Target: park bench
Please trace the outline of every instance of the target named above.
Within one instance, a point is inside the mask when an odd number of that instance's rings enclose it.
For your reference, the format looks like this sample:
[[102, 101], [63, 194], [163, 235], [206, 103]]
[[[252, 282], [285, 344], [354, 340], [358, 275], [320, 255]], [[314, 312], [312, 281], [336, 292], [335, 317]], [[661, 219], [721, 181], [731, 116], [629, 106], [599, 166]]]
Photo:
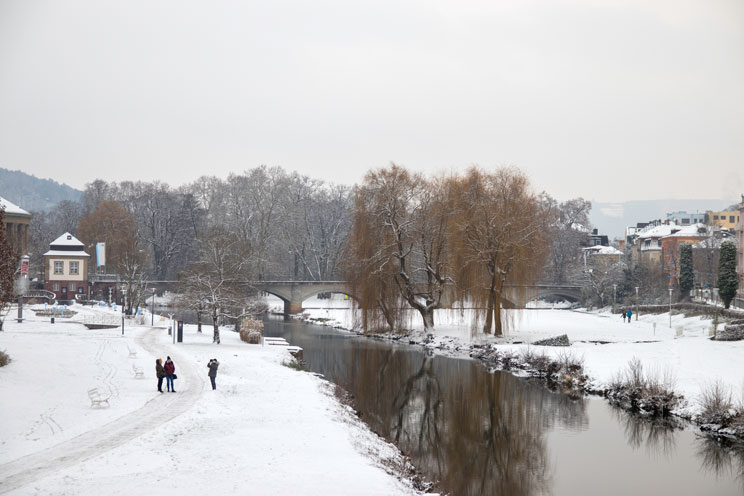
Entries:
[[264, 337], [263, 340], [265, 345], [272, 346], [289, 346], [289, 343], [283, 338], [268, 337]]
[[132, 366], [132, 370], [135, 378], [138, 379], [143, 379], [144, 377], [144, 373], [142, 367], [138, 366], [133, 363]]
[[100, 407], [105, 403], [107, 407], [110, 406], [108, 400], [111, 396], [102, 397], [97, 388], [93, 388], [88, 390], [88, 395], [91, 402], [91, 407]]
[[137, 358], [137, 351], [134, 349], [133, 349], [127, 345], [129, 353], [129, 358]]

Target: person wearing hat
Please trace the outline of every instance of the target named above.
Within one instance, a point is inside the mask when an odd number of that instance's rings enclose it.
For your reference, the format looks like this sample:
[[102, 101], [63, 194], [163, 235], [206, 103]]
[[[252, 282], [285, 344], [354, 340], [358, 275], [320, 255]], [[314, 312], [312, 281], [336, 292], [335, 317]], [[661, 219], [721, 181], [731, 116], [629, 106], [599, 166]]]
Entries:
[[216, 390], [216, 376], [217, 370], [219, 366], [219, 363], [216, 358], [212, 358], [209, 362], [207, 366], [209, 369], [208, 375], [210, 379], [213, 390]]
[[170, 357], [168, 355], [166, 361], [164, 365], [164, 371], [166, 375], [166, 380], [167, 390], [170, 392], [175, 392], [174, 384], [174, 380], [176, 376], [175, 371], [175, 366]]

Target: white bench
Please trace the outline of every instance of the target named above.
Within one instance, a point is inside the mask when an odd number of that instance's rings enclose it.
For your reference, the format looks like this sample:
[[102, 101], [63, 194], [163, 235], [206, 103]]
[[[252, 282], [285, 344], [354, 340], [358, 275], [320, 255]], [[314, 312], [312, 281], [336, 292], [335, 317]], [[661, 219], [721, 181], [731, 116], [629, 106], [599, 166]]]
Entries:
[[289, 344], [284, 338], [266, 337], [264, 339], [263, 337], [264, 343], [265, 345], [274, 346], [289, 346]]
[[132, 366], [132, 370], [136, 379], [143, 379], [144, 377], [144, 373], [142, 367], [138, 366], [133, 363]]
[[88, 390], [88, 395], [91, 402], [91, 408], [95, 406], [100, 408], [105, 403], [107, 407], [110, 406], [108, 400], [110, 396], [103, 397], [98, 391], [96, 387]]
[[129, 358], [137, 358], [137, 351], [134, 349], [133, 349], [127, 345], [129, 353]]

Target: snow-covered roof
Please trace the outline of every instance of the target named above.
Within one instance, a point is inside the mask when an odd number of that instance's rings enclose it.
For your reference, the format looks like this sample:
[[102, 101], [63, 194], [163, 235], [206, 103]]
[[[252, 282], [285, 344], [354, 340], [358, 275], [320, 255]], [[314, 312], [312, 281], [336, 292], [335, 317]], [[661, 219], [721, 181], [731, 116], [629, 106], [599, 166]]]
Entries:
[[45, 251], [44, 256], [62, 256], [85, 257], [91, 256], [82, 250], [78, 251], [70, 251], [54, 250], [50, 250], [46, 252]]
[[667, 236], [671, 237], [705, 237], [708, 235], [706, 225], [698, 223], [686, 226], [673, 226], [678, 229], [678, 231]]
[[623, 252], [611, 246], [593, 246], [584, 248], [582, 248], [586, 251], [592, 254], [609, 255], [622, 255]]
[[662, 224], [660, 225], [654, 226], [649, 229], [645, 229], [638, 237], [640, 239], [645, 239], [662, 237], [671, 234], [673, 229], [678, 229], [681, 227], [674, 224]]
[[50, 247], [53, 246], [75, 246], [84, 247], [84, 244], [68, 232], [66, 232], [55, 240], [50, 243]]
[[30, 216], [28, 212], [4, 198], [0, 197], [0, 209], [4, 209], [5, 212], [9, 214], [23, 215]]

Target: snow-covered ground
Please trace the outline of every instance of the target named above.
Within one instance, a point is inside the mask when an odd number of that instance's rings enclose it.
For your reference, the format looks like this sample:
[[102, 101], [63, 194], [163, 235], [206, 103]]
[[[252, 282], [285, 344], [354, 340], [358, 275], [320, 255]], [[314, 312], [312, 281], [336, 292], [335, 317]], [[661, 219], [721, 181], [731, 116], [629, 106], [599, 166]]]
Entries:
[[[391, 475], [389, 465], [402, 462], [398, 450], [375, 435], [333, 396], [330, 385], [316, 376], [281, 365], [291, 358], [283, 348], [244, 344], [233, 332], [222, 331], [222, 345], [211, 344], [211, 327], [199, 335], [193, 326], [185, 326], [184, 344], [173, 344], [166, 328], [169, 322], [156, 317], [156, 328], [126, 324], [124, 337], [120, 329], [88, 330], [80, 322], [109, 312], [113, 320], [119, 315], [110, 310], [74, 307], [80, 313], [70, 319], [37, 318], [27, 307], [25, 323], [16, 323], [13, 309], [0, 336], [0, 346], [13, 360], [0, 370], [0, 493], [52, 495], [181, 494], [414, 494], [408, 483]], [[175, 393], [157, 393], [154, 369], [155, 357], [172, 356], [178, 376]], [[86, 390], [95, 387], [110, 400], [110, 407], [91, 408]], [[214, 392], [208, 382], [206, 363], [212, 357], [221, 361]], [[145, 379], [136, 379], [132, 365], [143, 367]]]
[[[470, 314], [447, 310], [436, 310], [434, 340], [429, 346], [451, 354], [458, 347], [465, 353], [471, 344], [493, 344], [501, 350], [510, 350], [518, 353], [527, 348], [554, 356], [567, 351], [579, 357], [583, 357], [586, 371], [596, 386], [601, 388], [627, 367], [628, 362], [635, 357], [640, 359], [645, 369], [656, 372], [660, 378], [669, 371], [675, 379], [674, 390], [684, 395], [688, 404], [677, 413], [693, 414], [699, 411], [699, 398], [703, 387], [719, 379], [730, 388], [735, 398], [744, 393], [744, 372], [740, 365], [744, 352], [744, 342], [711, 341], [709, 337], [713, 325], [711, 319], [673, 314], [670, 327], [669, 313], [633, 316], [631, 322], [625, 322], [619, 314], [611, 314], [608, 310], [594, 311], [559, 309], [562, 305], [555, 308], [506, 311], [511, 326], [505, 338], [497, 339], [472, 331]], [[325, 324], [354, 330], [355, 325], [350, 302], [338, 294], [330, 300], [306, 300], [303, 313], [314, 319], [328, 319]], [[533, 341], [566, 333], [572, 344], [571, 348], [531, 346]], [[415, 334], [423, 331], [419, 315], [411, 311], [409, 323]]]

